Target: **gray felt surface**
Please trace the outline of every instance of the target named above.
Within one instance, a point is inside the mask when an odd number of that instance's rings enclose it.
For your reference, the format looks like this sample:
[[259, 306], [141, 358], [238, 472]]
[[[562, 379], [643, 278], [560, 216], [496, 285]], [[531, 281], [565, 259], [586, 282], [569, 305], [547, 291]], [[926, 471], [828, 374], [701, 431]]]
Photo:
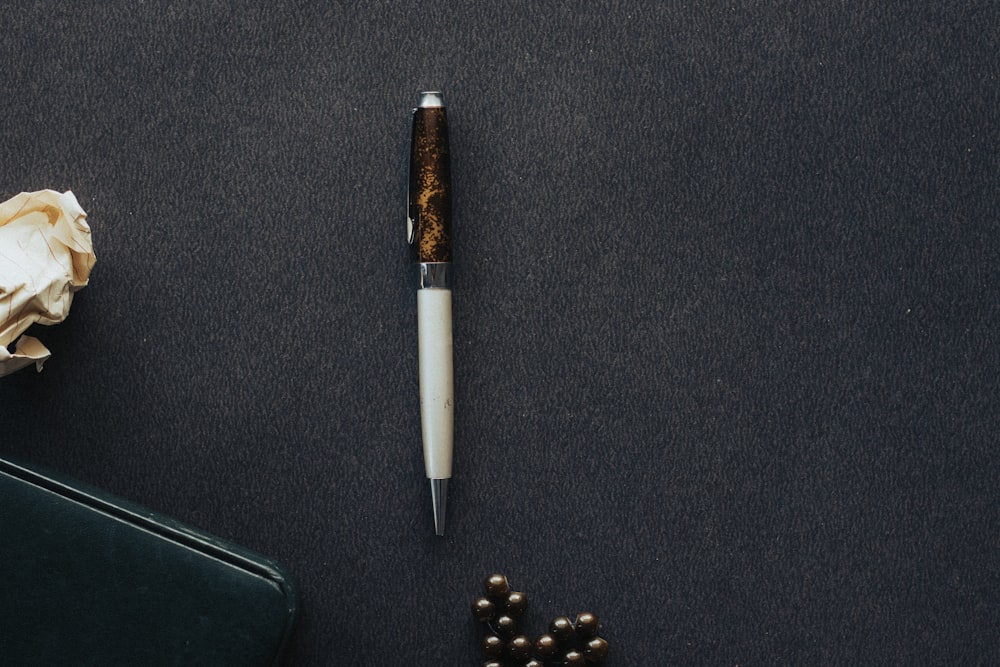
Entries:
[[[678, 664], [985, 664], [1000, 662], [998, 462], [998, 91], [1000, 16], [996, 3], [764, 2], [138, 2], [10, 3], [0, 46], [0, 194], [5, 199], [23, 190], [72, 189], [88, 213], [99, 263], [63, 325], [33, 330], [54, 352], [46, 368], [0, 379], [0, 454], [49, 467], [276, 558], [298, 578], [303, 606], [288, 665], [473, 665], [481, 661], [468, 605], [486, 574], [499, 569], [530, 596], [529, 633], [557, 614], [596, 611], [612, 648], [607, 666]], [[457, 447], [446, 538], [434, 538], [419, 445], [413, 268], [404, 242], [404, 191], [410, 108], [424, 88], [441, 88], [449, 101], [455, 193]]]

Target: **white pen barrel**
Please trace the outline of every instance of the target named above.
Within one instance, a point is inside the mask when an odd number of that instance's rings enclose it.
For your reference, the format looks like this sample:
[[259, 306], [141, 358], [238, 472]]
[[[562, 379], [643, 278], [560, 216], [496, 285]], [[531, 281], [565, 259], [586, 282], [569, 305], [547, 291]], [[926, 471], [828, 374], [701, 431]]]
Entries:
[[453, 348], [451, 302], [451, 289], [418, 289], [417, 294], [419, 377], [419, 385], [424, 456], [427, 479], [451, 478], [452, 472], [453, 424], [454, 397], [453, 382]]

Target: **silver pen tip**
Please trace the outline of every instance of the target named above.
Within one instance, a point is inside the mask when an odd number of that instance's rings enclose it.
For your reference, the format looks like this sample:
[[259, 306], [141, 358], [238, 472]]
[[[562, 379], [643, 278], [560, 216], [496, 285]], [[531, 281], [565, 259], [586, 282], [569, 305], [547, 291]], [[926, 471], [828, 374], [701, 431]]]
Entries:
[[430, 479], [435, 529], [435, 534], [439, 536], [444, 536], [448, 478], [442, 479]]
[[439, 91], [422, 91], [420, 94], [420, 98], [418, 106], [421, 108], [434, 107], [444, 107], [443, 94]]

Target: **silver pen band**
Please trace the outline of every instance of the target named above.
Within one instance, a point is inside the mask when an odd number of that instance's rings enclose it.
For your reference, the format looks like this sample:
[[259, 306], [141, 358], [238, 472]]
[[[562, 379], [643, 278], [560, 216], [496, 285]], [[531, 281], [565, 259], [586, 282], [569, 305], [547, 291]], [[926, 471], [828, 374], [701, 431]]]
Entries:
[[418, 262], [419, 274], [419, 289], [451, 289], [451, 279], [450, 262]]

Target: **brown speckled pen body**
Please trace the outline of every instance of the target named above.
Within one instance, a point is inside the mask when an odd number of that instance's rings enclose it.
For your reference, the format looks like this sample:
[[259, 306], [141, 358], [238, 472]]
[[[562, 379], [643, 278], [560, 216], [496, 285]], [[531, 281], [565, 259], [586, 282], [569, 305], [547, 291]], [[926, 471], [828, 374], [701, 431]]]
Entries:
[[445, 108], [438, 93], [422, 95], [421, 106], [414, 110], [410, 161], [409, 214], [411, 225], [411, 242], [414, 246], [418, 262], [451, 262], [451, 184], [447, 117]]

